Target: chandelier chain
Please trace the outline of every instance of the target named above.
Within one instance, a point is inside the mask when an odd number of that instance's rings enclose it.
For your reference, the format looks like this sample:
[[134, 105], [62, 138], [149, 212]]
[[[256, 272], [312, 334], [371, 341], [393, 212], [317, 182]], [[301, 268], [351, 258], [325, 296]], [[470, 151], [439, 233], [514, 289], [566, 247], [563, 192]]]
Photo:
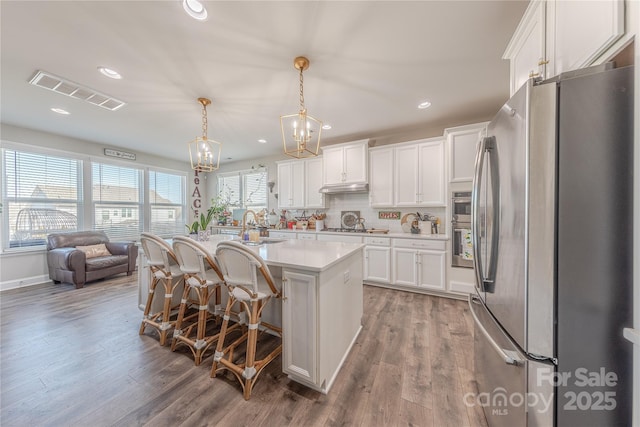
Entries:
[[300, 111], [304, 111], [305, 109], [304, 99], [303, 86], [303, 71], [301, 66], [300, 71], [300, 78], [299, 76], [300, 84]]
[[207, 140], [207, 131], [208, 123], [207, 116], [206, 105], [203, 105], [202, 114], [202, 131], [203, 139]]

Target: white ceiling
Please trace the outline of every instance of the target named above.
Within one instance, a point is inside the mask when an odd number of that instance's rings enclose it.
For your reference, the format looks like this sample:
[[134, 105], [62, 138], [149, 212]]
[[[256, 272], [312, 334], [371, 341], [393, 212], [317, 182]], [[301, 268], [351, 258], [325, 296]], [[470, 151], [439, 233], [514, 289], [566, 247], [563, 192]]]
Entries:
[[[1, 26], [1, 121], [5, 123], [79, 138], [114, 147], [188, 161], [186, 143], [201, 134], [201, 107], [196, 98], [209, 97], [214, 103], [208, 108], [209, 137], [223, 142], [223, 159], [243, 160], [281, 153], [280, 115], [297, 112], [299, 82], [292, 58], [304, 54], [312, 64], [304, 74], [304, 92], [308, 113], [334, 126], [323, 134], [324, 145], [356, 139], [432, 129], [490, 119], [508, 97], [509, 66], [501, 56], [526, 7], [527, 1], [205, 1], [210, 18], [202, 23], [186, 16], [179, 1], [0, 1]], [[36, 70], [43, 70], [127, 102], [126, 106], [114, 112], [28, 84]], [[98, 73], [97, 66], [109, 66], [124, 75], [122, 80], [111, 80]], [[49, 111], [53, 106], [67, 109], [72, 115], [62, 116]], [[432, 107], [423, 111], [416, 108], [422, 100], [430, 100]], [[266, 144], [256, 142], [264, 137]]]

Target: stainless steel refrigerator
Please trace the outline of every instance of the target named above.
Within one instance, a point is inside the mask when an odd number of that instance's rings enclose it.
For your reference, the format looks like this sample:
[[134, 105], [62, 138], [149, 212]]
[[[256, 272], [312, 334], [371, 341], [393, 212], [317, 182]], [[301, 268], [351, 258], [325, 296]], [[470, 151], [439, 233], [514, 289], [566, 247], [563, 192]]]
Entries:
[[633, 67], [615, 68], [609, 66], [563, 75], [553, 81], [528, 82], [502, 107], [488, 127], [488, 136], [479, 143], [472, 196], [472, 229], [477, 292], [468, 299], [475, 322], [475, 370], [479, 393], [465, 396], [465, 405], [481, 405], [490, 426], [626, 426], [631, 424], [632, 382], [632, 344], [623, 338], [622, 328], [632, 326], [633, 88]]

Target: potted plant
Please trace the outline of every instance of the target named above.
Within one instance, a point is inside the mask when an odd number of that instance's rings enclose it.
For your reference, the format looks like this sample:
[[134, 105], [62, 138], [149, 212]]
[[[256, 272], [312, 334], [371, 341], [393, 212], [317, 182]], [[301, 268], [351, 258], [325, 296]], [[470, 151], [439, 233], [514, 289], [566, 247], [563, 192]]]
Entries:
[[211, 215], [209, 220], [210, 222], [214, 217], [219, 225], [225, 225], [227, 215], [229, 215], [228, 206], [228, 200], [224, 198], [221, 194], [216, 197], [211, 199], [211, 205], [207, 211], [207, 215]]
[[185, 224], [188, 230], [188, 233], [191, 235], [197, 235], [199, 228], [199, 220], [195, 220], [193, 223], [189, 224]]

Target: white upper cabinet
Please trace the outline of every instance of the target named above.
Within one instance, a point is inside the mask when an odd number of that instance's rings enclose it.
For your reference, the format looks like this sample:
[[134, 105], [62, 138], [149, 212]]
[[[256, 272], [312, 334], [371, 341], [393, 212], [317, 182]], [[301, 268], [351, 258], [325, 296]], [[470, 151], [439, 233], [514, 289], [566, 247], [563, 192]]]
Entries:
[[411, 206], [445, 206], [445, 161], [444, 142], [441, 138], [426, 142], [409, 144], [395, 148], [394, 158], [394, 205], [398, 207]]
[[305, 172], [304, 176], [305, 182], [304, 201], [305, 199], [304, 208], [325, 208], [325, 195], [319, 192], [323, 184], [322, 174], [323, 172], [323, 161], [322, 157], [316, 157], [304, 161], [305, 167]]
[[368, 175], [368, 146], [369, 140], [363, 140], [354, 142], [323, 147], [323, 183], [328, 186], [332, 185], [358, 183], [367, 183]]
[[278, 194], [278, 208], [304, 208], [304, 162], [299, 160], [291, 160], [293, 161], [279, 162], [277, 164]]
[[624, 0], [572, 0], [533, 0], [529, 5], [504, 54], [503, 58], [510, 60], [510, 68], [511, 94], [518, 90], [529, 77], [549, 78], [564, 72], [586, 67], [591, 65], [607, 51], [624, 33]]
[[502, 58], [510, 60], [510, 93], [513, 94], [531, 77], [544, 76], [546, 68], [545, 24], [546, 20], [546, 5], [545, 1], [533, 0], [529, 5], [512, 38]]
[[476, 148], [478, 143], [486, 134], [486, 129], [487, 123], [477, 124], [445, 129], [445, 137], [447, 142], [449, 153], [449, 182], [468, 182], [472, 181], [473, 177], [475, 162]]
[[369, 151], [369, 195], [371, 207], [392, 207], [394, 203], [393, 199], [394, 165], [394, 152], [393, 148], [374, 148]]
[[321, 156], [315, 158], [277, 162], [278, 198], [278, 208], [283, 209], [325, 208], [324, 194], [319, 193], [322, 184], [323, 160]]
[[624, 34], [624, 0], [573, 1], [557, 0], [547, 2], [547, 52], [550, 59], [549, 66], [549, 72], [550, 76], [585, 67], [590, 65]]

